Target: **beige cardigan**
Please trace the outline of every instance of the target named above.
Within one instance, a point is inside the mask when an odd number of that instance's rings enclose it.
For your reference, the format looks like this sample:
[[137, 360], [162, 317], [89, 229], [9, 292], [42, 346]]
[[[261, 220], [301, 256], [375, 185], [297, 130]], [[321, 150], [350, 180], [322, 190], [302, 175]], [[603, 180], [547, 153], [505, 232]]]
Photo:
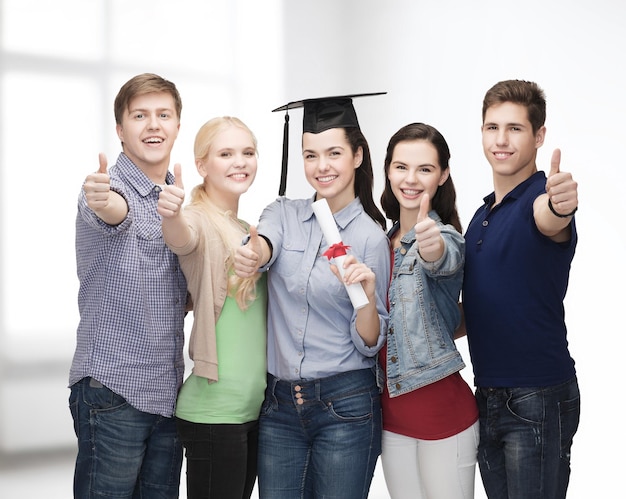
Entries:
[[216, 341], [216, 325], [228, 292], [228, 278], [225, 263], [229, 255], [228, 250], [202, 210], [196, 206], [190, 205], [185, 208], [184, 213], [192, 234], [190, 242], [182, 247], [175, 247], [165, 241], [169, 248], [178, 255], [180, 264], [187, 281], [187, 287], [193, 301], [193, 312], [194, 316], [189, 345], [189, 356], [194, 363], [193, 374], [206, 378], [211, 382], [218, 381], [218, 365]]

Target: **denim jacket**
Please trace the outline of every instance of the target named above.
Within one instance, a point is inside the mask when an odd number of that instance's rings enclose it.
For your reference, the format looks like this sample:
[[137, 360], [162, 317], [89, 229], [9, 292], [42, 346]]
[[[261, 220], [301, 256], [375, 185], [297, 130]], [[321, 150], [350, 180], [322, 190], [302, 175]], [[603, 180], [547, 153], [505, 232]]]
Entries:
[[[460, 322], [460, 313], [458, 305], [463, 278], [465, 244], [463, 236], [451, 225], [444, 225], [435, 211], [431, 211], [428, 215], [438, 223], [445, 246], [444, 254], [436, 262], [426, 262], [419, 256], [414, 229], [401, 238], [401, 247], [394, 250], [394, 261], [389, 292], [389, 326], [387, 338], [387, 387], [391, 397], [398, 396], [442, 379], [462, 369], [465, 365], [454, 343], [454, 332]], [[390, 237], [400, 228], [397, 222], [388, 233]]]

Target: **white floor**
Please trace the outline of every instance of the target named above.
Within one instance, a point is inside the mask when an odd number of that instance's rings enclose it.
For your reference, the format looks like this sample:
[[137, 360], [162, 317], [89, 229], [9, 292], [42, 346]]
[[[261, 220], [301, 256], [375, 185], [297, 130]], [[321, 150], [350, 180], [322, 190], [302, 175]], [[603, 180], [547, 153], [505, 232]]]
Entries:
[[[54, 499], [72, 499], [72, 484], [74, 451], [68, 450], [66, 451], [33, 455], [13, 456], [0, 456], [0, 499], [33, 499], [37, 498]], [[381, 466], [379, 461], [370, 492], [369, 499], [389, 499], [385, 484]], [[184, 482], [181, 486], [181, 498], [187, 497]], [[258, 498], [255, 493], [252, 498]]]

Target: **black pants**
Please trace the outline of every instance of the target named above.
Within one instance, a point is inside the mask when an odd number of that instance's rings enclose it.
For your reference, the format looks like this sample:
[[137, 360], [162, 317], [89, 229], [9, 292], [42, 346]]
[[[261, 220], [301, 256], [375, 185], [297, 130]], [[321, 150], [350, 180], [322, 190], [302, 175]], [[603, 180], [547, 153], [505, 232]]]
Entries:
[[186, 471], [187, 495], [188, 499], [250, 499], [254, 487], [257, 473], [258, 421], [241, 424], [200, 424], [190, 422], [177, 418], [178, 433], [183, 445], [187, 462]]

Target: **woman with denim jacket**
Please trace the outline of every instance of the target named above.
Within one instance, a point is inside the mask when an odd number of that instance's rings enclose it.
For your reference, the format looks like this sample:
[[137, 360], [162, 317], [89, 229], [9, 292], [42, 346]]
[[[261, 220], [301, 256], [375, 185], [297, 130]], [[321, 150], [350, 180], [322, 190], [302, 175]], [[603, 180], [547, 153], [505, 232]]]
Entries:
[[380, 353], [381, 363], [386, 373], [386, 382], [382, 399], [383, 419], [382, 462], [386, 483], [392, 499], [465, 499], [473, 497], [478, 438], [478, 411], [472, 391], [459, 372], [465, 365], [454, 344], [454, 332], [460, 322], [458, 302], [463, 279], [464, 241], [456, 204], [456, 195], [449, 168], [450, 151], [444, 137], [433, 126], [415, 122], [402, 128], [391, 137], [384, 162], [386, 182], [380, 205], [394, 225], [388, 234], [392, 245], [392, 275], [389, 291], [389, 327], [386, 347]]

